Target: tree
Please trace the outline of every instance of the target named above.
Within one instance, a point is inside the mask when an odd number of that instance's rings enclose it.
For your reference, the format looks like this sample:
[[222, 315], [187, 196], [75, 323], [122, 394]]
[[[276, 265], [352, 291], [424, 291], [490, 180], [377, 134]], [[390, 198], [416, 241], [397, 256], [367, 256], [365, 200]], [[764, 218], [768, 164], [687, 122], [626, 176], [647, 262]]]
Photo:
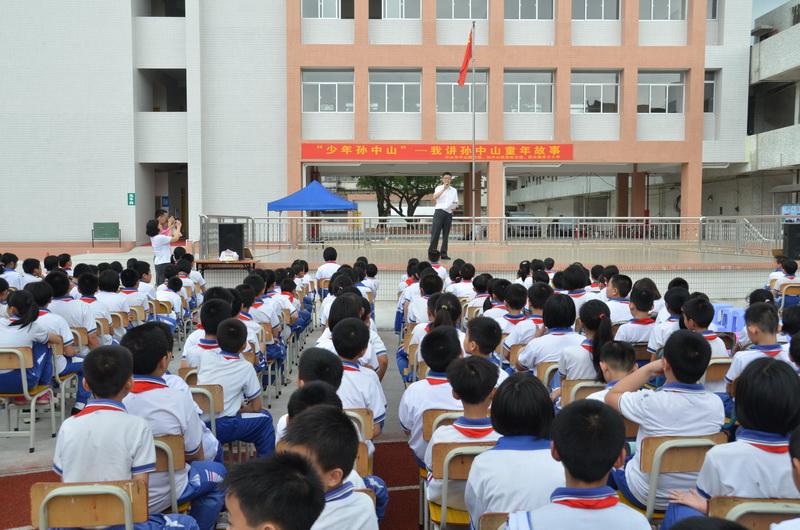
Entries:
[[[434, 176], [392, 176], [388, 177], [364, 176], [358, 178], [357, 187], [361, 189], [373, 191], [376, 195], [379, 217], [389, 217], [391, 210], [403, 217], [413, 217], [416, 209], [425, 197], [434, 193], [435, 188], [440, 182], [440, 177]], [[455, 188], [460, 185], [462, 179], [454, 176], [452, 184]], [[397, 203], [393, 202], [392, 198], [398, 198]]]

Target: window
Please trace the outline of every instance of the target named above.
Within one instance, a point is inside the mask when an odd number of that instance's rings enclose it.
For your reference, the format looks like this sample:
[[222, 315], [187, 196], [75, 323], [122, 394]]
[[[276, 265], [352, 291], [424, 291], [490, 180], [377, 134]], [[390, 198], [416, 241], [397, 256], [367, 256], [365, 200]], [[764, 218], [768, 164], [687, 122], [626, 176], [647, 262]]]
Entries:
[[353, 71], [314, 70], [302, 72], [302, 82], [303, 112], [354, 112], [354, 75]]
[[717, 20], [718, 0], [707, 0], [707, 20]]
[[525, 112], [546, 113], [552, 113], [553, 72], [531, 71], [514, 71], [506, 70], [504, 74], [504, 112], [509, 113]]
[[572, 0], [572, 20], [619, 20], [619, 4], [618, 0]]
[[571, 113], [618, 113], [619, 71], [572, 71], [571, 82]]
[[674, 113], [679, 114], [683, 113], [684, 95], [684, 72], [639, 72], [638, 85], [638, 100], [637, 105], [638, 113]]
[[348, 19], [354, 19], [354, 0], [302, 0], [302, 18]]
[[715, 106], [715, 96], [716, 72], [705, 72], [704, 95], [704, 113], [713, 113]]
[[421, 19], [421, 0], [370, 0], [370, 18], [395, 19]]
[[488, 16], [487, 0], [437, 0], [437, 19], [455, 19], [478, 20], [486, 20]]
[[505, 0], [505, 20], [553, 20], [553, 0]]
[[686, 20], [686, 0], [640, 0], [640, 20]]
[[370, 112], [411, 113], [419, 113], [421, 109], [421, 71], [369, 71], [369, 80]]
[[[459, 112], [471, 112], [472, 72], [467, 73], [467, 82], [462, 86], [457, 85], [459, 74], [458, 70], [452, 71], [437, 71], [436, 78], [436, 96], [437, 106], [436, 111], [440, 113]], [[475, 70], [475, 112], [487, 113], [487, 87], [488, 71]]]

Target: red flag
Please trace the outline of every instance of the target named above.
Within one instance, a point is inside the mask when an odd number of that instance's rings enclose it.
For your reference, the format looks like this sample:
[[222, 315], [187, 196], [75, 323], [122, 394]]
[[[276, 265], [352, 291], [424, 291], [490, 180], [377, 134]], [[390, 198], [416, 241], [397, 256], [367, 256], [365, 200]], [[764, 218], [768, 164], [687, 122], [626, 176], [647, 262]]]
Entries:
[[470, 31], [469, 39], [468, 42], [459, 77], [458, 82], [458, 86], [463, 86], [465, 82], [469, 66], [469, 63], [472, 58], [472, 31]]

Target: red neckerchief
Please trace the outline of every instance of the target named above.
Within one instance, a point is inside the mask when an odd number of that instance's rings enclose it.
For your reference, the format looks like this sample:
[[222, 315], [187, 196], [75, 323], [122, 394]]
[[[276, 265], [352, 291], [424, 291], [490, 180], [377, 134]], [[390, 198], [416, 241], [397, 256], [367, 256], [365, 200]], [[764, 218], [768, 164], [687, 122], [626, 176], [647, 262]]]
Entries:
[[439, 385], [448, 383], [448, 379], [446, 377], [434, 376], [429, 374], [426, 379], [427, 382], [431, 385]]
[[451, 425], [462, 434], [470, 438], [483, 438], [487, 436], [492, 433], [493, 429], [491, 425], [485, 427], [481, 427], [462, 425], [459, 424], [458, 420]]
[[281, 295], [284, 295], [288, 297], [291, 304], [292, 302], [293, 304], [294, 298], [291, 292], [285, 291], [281, 292]]
[[108, 410], [120, 412], [126, 412], [125, 410], [115, 406], [111, 405], [87, 405], [83, 410], [78, 413], [73, 415], [73, 417], [77, 417], [89, 414], [96, 411], [103, 410]]
[[581, 343], [581, 347], [588, 351], [590, 353], [592, 353], [593, 349], [593, 345], [592, 341], [588, 340], [586, 340]]
[[170, 388], [165, 383], [161, 383], [156, 381], [146, 380], [135, 380], [133, 388], [131, 392], [136, 394], [152, 390], [164, 388]]
[[641, 325], [649, 325], [655, 323], [655, 320], [651, 318], [647, 317], [643, 318], [635, 319], [630, 319], [629, 323]]
[[709, 330], [700, 332], [701, 335], [705, 337], [708, 341], [712, 341], [716, 339], [717, 337], [716, 333], [712, 331]]
[[[219, 348], [218, 344], [216, 340], [215, 341], [214, 339], [213, 344], [208, 344], [198, 343], [198, 346], [203, 349], [207, 350], [211, 350]], [[213, 342], [210, 339], [209, 342]], [[202, 339], [205, 340], [207, 339]]]
[[90, 304], [91, 303], [96, 302], [96, 298], [94, 297], [81, 297], [80, 300], [82, 301]]
[[551, 501], [555, 504], [559, 504], [575, 508], [586, 509], [602, 509], [611, 507], [619, 503], [619, 498], [615, 495], [606, 497], [593, 499], [583, 498], [566, 497]]
[[39, 313], [39, 317], [49, 314], [51, 312], [47, 309], [40, 309], [38, 315]]

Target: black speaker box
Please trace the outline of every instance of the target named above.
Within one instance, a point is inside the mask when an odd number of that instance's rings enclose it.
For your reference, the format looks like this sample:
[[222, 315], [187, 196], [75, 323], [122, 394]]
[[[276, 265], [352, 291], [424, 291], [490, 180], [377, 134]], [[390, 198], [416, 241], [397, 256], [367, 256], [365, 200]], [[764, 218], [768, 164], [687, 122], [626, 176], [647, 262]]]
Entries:
[[796, 260], [800, 259], [800, 223], [784, 223], [784, 254], [791, 259]]
[[226, 250], [231, 250], [237, 253], [240, 259], [244, 259], [244, 224], [220, 224], [218, 226], [219, 254]]

